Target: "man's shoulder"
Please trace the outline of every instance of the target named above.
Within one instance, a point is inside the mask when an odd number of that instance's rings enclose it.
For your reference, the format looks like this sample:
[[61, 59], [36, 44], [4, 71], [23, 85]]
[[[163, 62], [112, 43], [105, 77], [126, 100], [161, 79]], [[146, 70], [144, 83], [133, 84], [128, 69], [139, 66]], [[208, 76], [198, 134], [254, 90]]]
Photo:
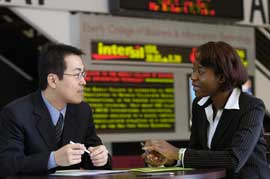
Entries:
[[16, 99], [7, 104], [3, 109], [4, 110], [16, 110], [14, 111], [21, 110], [25, 110], [30, 108], [34, 106], [33, 102], [33, 98], [37, 95], [38, 92], [33, 92], [35, 93], [31, 93], [27, 95]]

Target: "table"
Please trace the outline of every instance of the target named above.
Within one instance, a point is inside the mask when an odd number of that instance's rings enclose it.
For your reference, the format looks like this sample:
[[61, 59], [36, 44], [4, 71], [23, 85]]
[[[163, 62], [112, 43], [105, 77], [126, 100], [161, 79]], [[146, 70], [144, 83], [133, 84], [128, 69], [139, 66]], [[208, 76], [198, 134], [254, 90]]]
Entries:
[[31, 178], [42, 179], [89, 179], [167, 179], [165, 178], [174, 179], [216, 179], [225, 178], [226, 176], [226, 170], [224, 169], [195, 169], [197, 170], [187, 171], [178, 171], [174, 172], [173, 171], [174, 175], [151, 176], [140, 176], [136, 175], [133, 173], [123, 173], [111, 174], [92, 176], [42, 176], [19, 176], [7, 177], [7, 179], [27, 179]]

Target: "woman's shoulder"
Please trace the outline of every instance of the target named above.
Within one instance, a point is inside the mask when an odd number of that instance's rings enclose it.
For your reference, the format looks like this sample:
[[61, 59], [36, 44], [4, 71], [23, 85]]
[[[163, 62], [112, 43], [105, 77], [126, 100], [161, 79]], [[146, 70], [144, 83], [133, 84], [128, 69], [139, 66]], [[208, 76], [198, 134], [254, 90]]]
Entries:
[[256, 107], [254, 106], [260, 107], [258, 106], [265, 108], [264, 102], [261, 99], [247, 93], [243, 92], [242, 91], [239, 99], [239, 104], [241, 110], [241, 108], [245, 108]]

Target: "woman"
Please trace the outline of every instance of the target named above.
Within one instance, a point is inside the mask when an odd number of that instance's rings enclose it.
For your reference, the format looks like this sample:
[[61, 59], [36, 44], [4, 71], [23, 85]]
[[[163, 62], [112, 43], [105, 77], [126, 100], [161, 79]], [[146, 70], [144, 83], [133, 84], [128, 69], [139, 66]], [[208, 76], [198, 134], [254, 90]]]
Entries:
[[166, 165], [172, 165], [176, 161], [184, 167], [201, 168], [225, 168], [227, 171], [227, 178], [256, 179], [265, 179], [270, 177], [269, 170], [266, 158], [266, 144], [263, 135], [263, 121], [265, 110], [263, 102], [259, 99], [245, 93], [241, 92], [241, 86], [248, 78], [247, 73], [239, 57], [236, 52], [231, 46], [224, 42], [209, 42], [197, 48], [196, 59], [193, 65], [193, 72], [191, 78], [196, 97], [193, 103], [192, 112], [192, 126], [191, 131], [190, 144], [188, 148], [177, 148], [165, 141], [161, 140], [148, 140], [145, 144], [144, 150], [149, 151], [144, 156], [146, 162], [155, 167], [155, 162], [159, 162], [155, 156], [151, 155], [151, 151], [157, 152], [166, 157]]

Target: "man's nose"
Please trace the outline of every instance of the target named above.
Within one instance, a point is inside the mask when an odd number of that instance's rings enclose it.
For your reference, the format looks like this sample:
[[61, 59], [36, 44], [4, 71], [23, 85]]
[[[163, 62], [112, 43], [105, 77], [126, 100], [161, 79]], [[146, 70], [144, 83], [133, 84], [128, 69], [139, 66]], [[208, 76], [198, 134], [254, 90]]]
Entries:
[[81, 78], [80, 83], [82, 85], [86, 85], [86, 81], [85, 78]]

